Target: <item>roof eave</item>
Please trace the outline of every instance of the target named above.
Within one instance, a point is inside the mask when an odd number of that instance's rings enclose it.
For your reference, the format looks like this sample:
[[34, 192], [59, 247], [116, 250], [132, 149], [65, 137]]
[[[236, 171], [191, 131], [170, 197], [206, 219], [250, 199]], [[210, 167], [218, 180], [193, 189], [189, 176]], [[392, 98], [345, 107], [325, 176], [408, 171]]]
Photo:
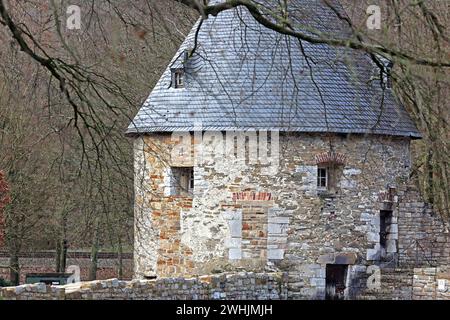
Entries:
[[[239, 128], [221, 127], [204, 127], [203, 131], [232, 131], [265, 130], [269, 131], [272, 130], [282, 132], [314, 133], [321, 134], [325, 133], [344, 134], [363, 134], [380, 135], [398, 137], [405, 137], [414, 140], [424, 139], [422, 135], [419, 131], [401, 132], [394, 133], [390, 132], [363, 130], [338, 130], [334, 131], [318, 130], [315, 128], [310, 130], [297, 128], [259, 128], [243, 127]], [[128, 128], [124, 135], [131, 138], [148, 134], [157, 133], [186, 132], [195, 131], [194, 127], [154, 127], [138, 128]]]

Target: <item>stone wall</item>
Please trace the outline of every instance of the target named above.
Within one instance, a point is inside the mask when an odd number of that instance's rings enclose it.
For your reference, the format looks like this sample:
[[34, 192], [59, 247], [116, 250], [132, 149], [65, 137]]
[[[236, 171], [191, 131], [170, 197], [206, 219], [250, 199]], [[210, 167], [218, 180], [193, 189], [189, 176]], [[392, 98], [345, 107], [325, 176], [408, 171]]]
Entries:
[[353, 294], [354, 299], [371, 300], [411, 300], [413, 291], [413, 277], [414, 271], [410, 268], [383, 268], [380, 272], [380, 287], [368, 288], [367, 283], [369, 275], [365, 272], [360, 274], [362, 277], [354, 277], [360, 281], [357, 286], [356, 285]]
[[[31, 273], [50, 273], [55, 272], [56, 264], [55, 255], [55, 251], [43, 251], [41, 252], [25, 252], [19, 255], [19, 262], [21, 267], [20, 272], [20, 283], [25, 283], [26, 274]], [[118, 277], [118, 259], [116, 253], [100, 252], [98, 259], [97, 279], [108, 279]], [[90, 253], [79, 251], [69, 251], [67, 258], [67, 266], [75, 265], [80, 267], [80, 276], [82, 281], [89, 280]], [[131, 279], [133, 276], [133, 261], [131, 253], [124, 253], [122, 258], [123, 272], [123, 279]], [[10, 280], [9, 266], [9, 257], [8, 253], [4, 251], [0, 251], [0, 277], [6, 280]]]
[[[193, 276], [220, 272], [243, 271], [288, 273], [289, 297], [299, 299], [324, 299], [326, 294], [326, 265], [346, 265], [347, 297], [369, 296], [365, 288], [368, 266], [375, 265], [388, 270], [400, 267], [408, 271], [415, 266], [429, 266], [426, 256], [431, 255], [435, 264], [448, 264], [450, 245], [448, 235], [442, 234], [443, 227], [427, 208], [409, 181], [411, 164], [408, 138], [362, 135], [327, 135], [293, 133], [261, 138], [268, 141], [272, 162], [251, 158], [257, 153], [250, 144], [236, 145], [232, 139], [218, 132], [203, 136], [185, 134], [151, 134], [135, 139], [135, 276], [139, 278], [175, 276]], [[173, 195], [171, 167], [193, 167], [194, 189], [192, 195]], [[337, 186], [331, 191], [318, 188], [318, 169], [324, 162], [335, 161]], [[380, 231], [382, 210], [391, 212], [384, 245], [381, 244]], [[411, 251], [411, 243], [427, 247], [431, 252], [417, 257], [416, 251]], [[255, 140], [255, 132], [240, 135], [241, 142]], [[197, 156], [198, 149], [210, 156], [206, 160]], [[279, 138], [279, 149], [275, 148], [275, 138]], [[217, 141], [226, 141], [222, 149]], [[391, 272], [393, 279], [401, 276]]]
[[383, 300], [450, 300], [450, 266], [440, 266], [442, 267], [419, 268], [385, 268], [381, 270], [380, 289], [372, 290], [361, 287], [360, 293], [355, 296], [355, 299], [363, 299], [374, 300], [372, 299]]
[[[46, 286], [42, 284], [23, 285], [16, 287], [0, 288], [0, 299], [11, 300], [111, 300], [205, 300], [239, 300], [252, 299], [261, 300], [296, 299], [298, 290], [291, 291], [290, 279], [287, 273], [241, 273], [231, 274], [208, 275], [191, 278], [164, 278], [153, 280], [142, 280], [122, 281], [115, 279], [85, 282], [62, 286]], [[354, 292], [346, 299], [376, 300], [425, 300], [429, 299], [440, 300], [450, 300], [450, 268], [446, 267], [439, 268], [391, 269], [384, 269], [381, 274], [381, 286], [375, 290], [365, 290], [361, 282], [360, 292]]]
[[420, 300], [450, 300], [450, 267], [448, 266], [446, 267], [424, 268], [418, 268], [414, 269], [413, 288], [413, 299]]
[[[314, 297], [323, 295], [325, 288], [325, 265], [334, 263], [365, 266], [379, 259], [379, 213], [382, 206], [379, 196], [390, 185], [396, 185], [407, 179], [410, 170], [409, 139], [371, 136], [335, 136], [331, 138], [342, 167], [336, 193], [324, 193], [317, 189], [317, 169], [320, 161], [329, 149], [329, 137], [317, 135], [299, 134], [279, 135], [280, 150], [271, 150], [272, 155], [279, 153], [278, 163], [269, 165], [259, 162], [249, 166], [250, 159], [235, 157], [235, 153], [243, 152], [250, 156], [251, 150], [226, 147], [224, 152], [212, 153], [212, 161], [199, 162], [192, 151], [199, 147], [206, 148], [207, 143], [189, 136], [173, 140], [170, 134], [155, 134], [136, 139], [135, 146], [136, 194], [135, 275], [139, 278], [176, 275], [185, 276], [237, 270], [260, 272], [274, 270], [293, 272], [302, 278], [294, 286], [299, 287], [299, 296]], [[170, 167], [192, 166], [194, 170], [194, 192], [192, 197], [170, 195]], [[179, 147], [181, 140], [188, 151], [184, 156], [174, 157], [174, 148]], [[395, 253], [398, 233], [393, 230], [389, 248]]]
[[431, 206], [424, 202], [420, 194], [416, 189], [414, 185], [408, 185], [405, 189], [398, 192], [400, 200], [398, 204], [399, 220], [398, 224], [400, 240], [399, 241], [399, 262], [400, 266], [426, 267], [444, 265], [450, 265], [450, 233], [448, 227], [439, 215], [434, 212]]
[[232, 274], [212, 275], [193, 278], [165, 278], [154, 280], [144, 280], [122, 281], [115, 279], [87, 282], [63, 286], [47, 286], [43, 284], [25, 285], [0, 289], [0, 299], [11, 300], [31, 300], [35, 299], [50, 300], [88, 300], [92, 299], [111, 300], [195, 300], [200, 299], [205, 300], [212, 299], [243, 300], [247, 299], [256, 300], [271, 300], [286, 299], [286, 287], [284, 283], [284, 275], [279, 273], [266, 274], [244, 273]]

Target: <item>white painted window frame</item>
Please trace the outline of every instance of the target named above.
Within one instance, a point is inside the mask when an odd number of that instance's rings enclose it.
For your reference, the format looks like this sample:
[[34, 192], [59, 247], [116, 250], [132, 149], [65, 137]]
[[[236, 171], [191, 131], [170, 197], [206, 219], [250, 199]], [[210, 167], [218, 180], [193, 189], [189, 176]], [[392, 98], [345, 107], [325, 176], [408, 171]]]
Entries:
[[[329, 179], [329, 168], [320, 166], [318, 166], [317, 171], [317, 188], [321, 190], [326, 190], [328, 189]], [[325, 186], [323, 186], [322, 187], [321, 182], [323, 178], [324, 177], [320, 176], [320, 172], [321, 170], [325, 170]]]

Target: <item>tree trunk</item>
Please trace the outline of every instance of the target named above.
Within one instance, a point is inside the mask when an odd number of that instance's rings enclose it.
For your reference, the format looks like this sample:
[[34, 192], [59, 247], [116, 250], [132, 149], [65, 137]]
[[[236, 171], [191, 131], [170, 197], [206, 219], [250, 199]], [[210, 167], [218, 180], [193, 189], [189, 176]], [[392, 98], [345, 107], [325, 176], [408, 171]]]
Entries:
[[434, 189], [433, 174], [434, 170], [433, 163], [433, 153], [431, 149], [432, 148], [429, 148], [427, 154], [426, 161], [427, 175], [426, 188], [427, 192], [426, 193], [427, 197], [427, 201], [432, 204], [434, 203]]
[[99, 218], [96, 218], [95, 221], [94, 233], [93, 238], [91, 250], [91, 261], [89, 276], [89, 280], [96, 280], [97, 275], [98, 261], [99, 241]]
[[61, 244], [59, 240], [56, 243], [56, 251], [55, 258], [56, 266], [55, 271], [57, 272], [61, 272], [61, 254], [62, 256]]
[[61, 247], [60, 264], [60, 272], [64, 273], [66, 269], [67, 255], [67, 240], [65, 239], [64, 238], [61, 242]]
[[119, 279], [123, 279], [123, 259], [122, 254], [123, 252], [121, 240], [120, 235], [118, 238], [118, 277]]
[[91, 266], [90, 264], [89, 279], [91, 281], [96, 280], [97, 275], [98, 261], [98, 243], [93, 243], [91, 251], [91, 262], [90, 260]]
[[10, 254], [10, 281], [13, 285], [18, 286], [20, 283], [20, 270], [19, 257], [18, 252], [14, 252]]

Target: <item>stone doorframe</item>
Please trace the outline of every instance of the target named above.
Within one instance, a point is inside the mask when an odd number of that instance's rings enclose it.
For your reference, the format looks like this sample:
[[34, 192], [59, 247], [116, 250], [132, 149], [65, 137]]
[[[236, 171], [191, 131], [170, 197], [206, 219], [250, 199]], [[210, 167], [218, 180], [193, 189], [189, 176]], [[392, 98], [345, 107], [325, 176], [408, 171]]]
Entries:
[[[346, 287], [344, 291], [344, 297], [347, 298], [349, 297], [350, 289], [351, 282], [352, 268], [356, 263], [358, 257], [356, 253], [352, 252], [343, 252], [339, 253], [333, 253], [322, 255], [317, 259], [317, 263], [320, 264], [322, 269], [325, 270], [327, 265], [347, 265], [347, 272], [345, 282]], [[325, 294], [326, 286], [326, 273], [324, 272], [325, 278], [323, 282], [323, 288], [317, 287], [318, 291], [323, 291]]]

